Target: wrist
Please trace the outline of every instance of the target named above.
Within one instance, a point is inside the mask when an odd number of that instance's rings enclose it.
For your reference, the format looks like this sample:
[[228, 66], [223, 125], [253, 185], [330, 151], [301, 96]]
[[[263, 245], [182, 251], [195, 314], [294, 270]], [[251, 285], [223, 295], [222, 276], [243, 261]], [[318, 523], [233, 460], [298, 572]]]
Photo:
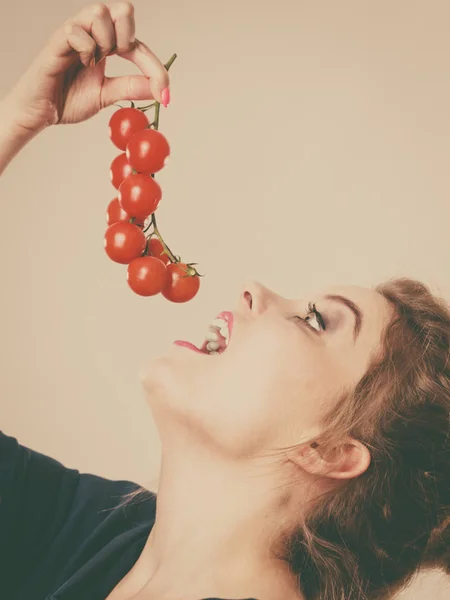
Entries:
[[25, 143], [30, 140], [47, 127], [46, 124], [39, 125], [27, 123], [27, 118], [22, 114], [13, 98], [6, 96], [0, 100], [0, 112], [3, 124], [3, 128], [7, 127], [10, 136]]
[[5, 98], [0, 101], [0, 176], [12, 160], [29, 141], [39, 133], [39, 129], [32, 129], [28, 128], [21, 122], [20, 117], [15, 107], [10, 103], [9, 99]]

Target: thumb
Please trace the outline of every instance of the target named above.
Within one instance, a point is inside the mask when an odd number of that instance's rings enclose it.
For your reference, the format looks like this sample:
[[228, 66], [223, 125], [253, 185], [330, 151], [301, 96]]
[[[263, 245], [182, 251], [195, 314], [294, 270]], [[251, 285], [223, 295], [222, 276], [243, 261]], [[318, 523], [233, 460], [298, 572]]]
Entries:
[[121, 100], [154, 100], [161, 101], [161, 90], [157, 89], [157, 85], [147, 77], [143, 75], [127, 75], [118, 77], [105, 77], [103, 82], [102, 91], [102, 108], [105, 108]]

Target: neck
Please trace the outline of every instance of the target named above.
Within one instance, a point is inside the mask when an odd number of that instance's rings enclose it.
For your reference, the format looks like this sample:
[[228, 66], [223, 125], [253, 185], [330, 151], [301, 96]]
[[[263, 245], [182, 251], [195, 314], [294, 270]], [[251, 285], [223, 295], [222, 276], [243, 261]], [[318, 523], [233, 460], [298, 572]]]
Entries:
[[[302, 599], [297, 582], [286, 563], [272, 552], [274, 542], [290, 527], [289, 511], [293, 499], [284, 474], [284, 482], [280, 478], [280, 464], [273, 459], [256, 459], [236, 461], [221, 460], [187, 443], [181, 452], [163, 453], [155, 523], [142, 553], [134, 568], [135, 583], [139, 581], [139, 597], [146, 600], [218, 598], [255, 598], [259, 600]], [[301, 511], [296, 497], [296, 516]]]

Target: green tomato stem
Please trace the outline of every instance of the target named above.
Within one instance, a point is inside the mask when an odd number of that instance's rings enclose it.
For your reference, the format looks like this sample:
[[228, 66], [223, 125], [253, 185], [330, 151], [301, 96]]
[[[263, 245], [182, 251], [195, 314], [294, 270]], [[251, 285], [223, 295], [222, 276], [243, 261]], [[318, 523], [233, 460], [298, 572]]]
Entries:
[[177, 258], [170, 249], [163, 239], [157, 227], [155, 213], [153, 213], [151, 217], [151, 223], [153, 226], [153, 231], [149, 236], [149, 240], [153, 234], [158, 238], [163, 246], [165, 252], [169, 257], [170, 261], [174, 263], [177, 262]]
[[[154, 212], [151, 216], [151, 223], [149, 226], [153, 225], [153, 232], [148, 236], [148, 240], [150, 239], [153, 233], [157, 236], [163, 246], [163, 247], [171, 262], [178, 262], [175, 256], [165, 242], [160, 233], [157, 226], [155, 214]], [[160, 103], [156, 101], [154, 102], [155, 110], [154, 120], [152, 125], [155, 130], [158, 130], [159, 125], [160, 109]], [[167, 71], [173, 63], [177, 56], [176, 54], [173, 54], [169, 61], [164, 65]], [[155, 174], [151, 174], [152, 178], [155, 178]], [[145, 231], [149, 230], [147, 228]]]
[[177, 55], [178, 54], [174, 53], [167, 63], [164, 65], [167, 71], [168, 70], [169, 70], [171, 66], [177, 57]]

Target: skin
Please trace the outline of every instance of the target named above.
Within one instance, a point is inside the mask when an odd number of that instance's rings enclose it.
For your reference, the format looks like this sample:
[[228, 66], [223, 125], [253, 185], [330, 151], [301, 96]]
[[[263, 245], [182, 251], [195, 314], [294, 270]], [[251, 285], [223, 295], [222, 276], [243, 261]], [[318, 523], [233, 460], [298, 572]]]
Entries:
[[[370, 463], [370, 451], [357, 440], [343, 439], [341, 451], [325, 457], [308, 443], [321, 433], [324, 414], [332, 407], [337, 391], [355, 386], [367, 369], [370, 359], [379, 347], [382, 331], [392, 312], [384, 297], [371, 289], [349, 286], [337, 287], [296, 300], [285, 299], [256, 282], [246, 285], [234, 311], [235, 322], [229, 346], [223, 355], [199, 355], [186, 348], [174, 346], [165, 355], [142, 368], [141, 379], [161, 437], [163, 451], [156, 522], [140, 558], [109, 600], [136, 598], [140, 600], [219, 597], [223, 598], [302, 599], [295, 581], [285, 564], [270, 555], [269, 551], [276, 536], [296, 525], [320, 493], [334, 488], [363, 473]], [[309, 301], [315, 302], [325, 321], [326, 329], [318, 334], [294, 319], [293, 315], [305, 316], [305, 308]], [[355, 317], [349, 309], [338, 302], [324, 299], [326, 294], [339, 294], [351, 299], [360, 307], [364, 321], [355, 343], [353, 332]], [[309, 321], [316, 330], [320, 328], [312, 315]]]
[[[137, 562], [109, 596], [108, 600], [196, 600], [207, 597], [300, 600], [301, 596], [287, 566], [268, 552], [275, 538], [298, 524], [319, 493], [336, 487], [363, 473], [370, 463], [370, 452], [357, 440], [343, 440], [340, 450], [326, 456], [309, 444], [321, 432], [323, 417], [339, 391], [357, 384], [379, 346], [381, 333], [391, 312], [383, 297], [371, 289], [349, 286], [325, 291], [345, 295], [358, 304], [366, 317], [356, 343], [353, 338], [354, 313], [340, 304], [323, 298], [326, 293], [312, 294], [296, 300], [286, 299], [253, 282], [246, 286], [235, 308], [235, 324], [228, 349], [223, 355], [204, 356], [174, 345], [165, 355], [142, 368], [141, 379], [162, 440], [162, 459], [156, 523]], [[84, 121], [118, 100], [161, 100], [162, 90], [170, 84], [167, 70], [146, 44], [135, 38], [134, 6], [127, 1], [110, 4], [97, 3], [86, 7], [59, 27], [1, 103], [0, 144], [0, 173], [33, 137], [51, 125]], [[98, 59], [113, 54], [135, 63], [143, 74], [110, 78], [104, 77], [105, 59], [93, 67], [88, 66], [94, 53]], [[312, 300], [325, 318], [327, 330], [318, 334], [294, 318], [294, 314], [305, 317], [305, 307]], [[315, 317], [310, 316], [314, 328], [319, 328]]]

